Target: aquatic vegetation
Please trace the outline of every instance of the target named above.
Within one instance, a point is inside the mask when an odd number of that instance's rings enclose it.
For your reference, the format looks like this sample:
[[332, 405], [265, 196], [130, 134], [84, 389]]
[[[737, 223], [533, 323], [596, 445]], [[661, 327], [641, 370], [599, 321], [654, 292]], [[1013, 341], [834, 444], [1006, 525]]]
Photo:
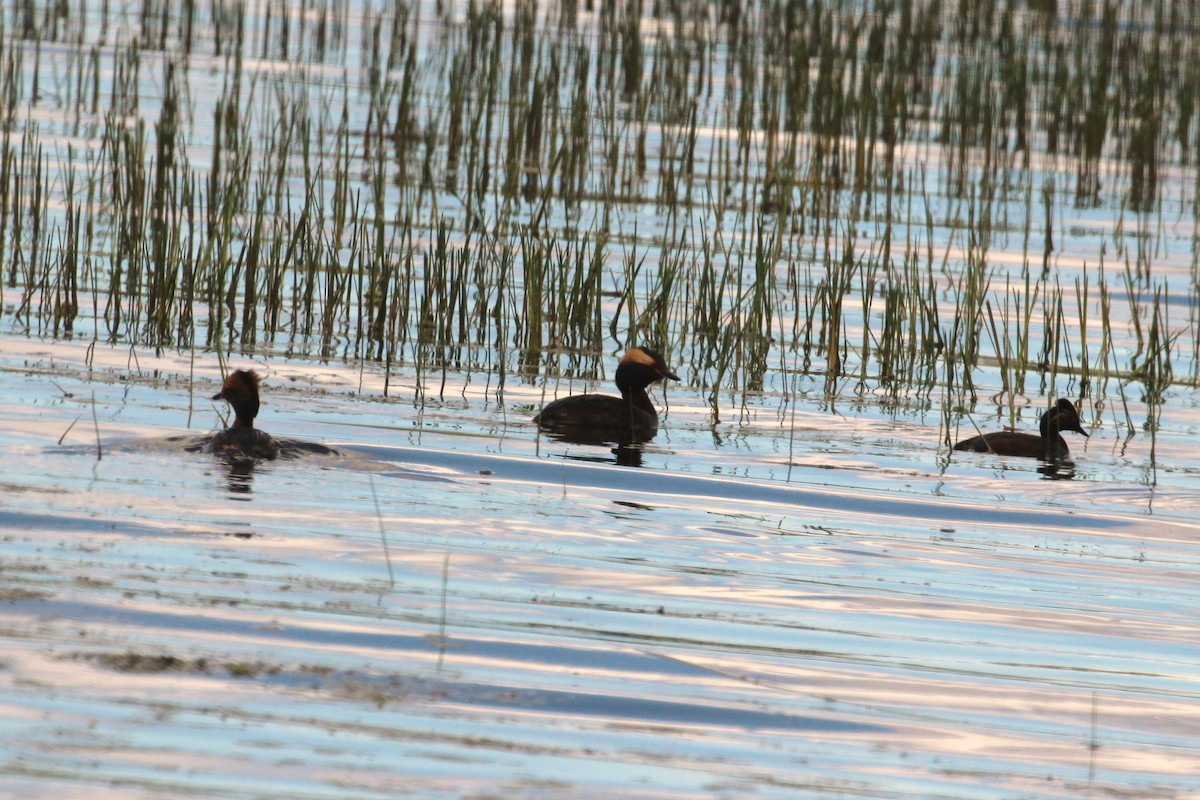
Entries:
[[1062, 380], [1094, 393], [1116, 380], [1158, 405], [1172, 386], [1200, 381], [1200, 289], [1194, 253], [1200, 229], [1195, 91], [1200, 73], [1195, 8], [1122, 2], [1010, 5], [903, 2], [830, 5], [759, 1], [751, 4], [639, 3], [394, 4], [384, 11], [328, 0], [312, 3], [141, 5], [121, 12], [99, 3], [39, 12], [28, 4], [0, 10], [0, 207], [0, 257], [6, 325], [31, 334], [234, 352], [273, 351], [414, 365], [423, 374], [455, 372], [522, 376], [594, 375], [601, 358], [643, 338], [661, 343], [687, 365], [684, 377], [707, 392], [714, 417], [754, 392], [796, 392], [796, 378], [830, 396], [852, 391], [961, 408], [986, 396], [1054, 395]]

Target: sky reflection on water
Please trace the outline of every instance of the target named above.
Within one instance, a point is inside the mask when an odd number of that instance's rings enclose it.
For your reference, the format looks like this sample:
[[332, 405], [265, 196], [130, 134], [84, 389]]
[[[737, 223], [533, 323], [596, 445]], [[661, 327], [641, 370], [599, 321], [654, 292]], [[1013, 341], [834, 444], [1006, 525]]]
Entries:
[[[384, 401], [347, 369], [312, 364], [323, 389], [308, 389], [302, 362], [281, 362], [268, 382], [262, 425], [278, 435], [335, 445], [340, 454], [262, 463], [238, 476], [212, 456], [182, 452], [173, 435], [199, 436], [217, 419], [205, 402], [217, 373], [207, 364], [193, 391], [169, 356], [141, 374], [99, 366], [90, 374], [71, 365], [83, 347], [7, 338], [1, 401], [5, 448], [3, 661], [6, 786], [45, 790], [118, 782], [145, 790], [316, 796], [467, 796], [485, 784], [513, 793], [586, 797], [640, 786], [646, 797], [736, 796], [1079, 796], [1102, 792], [1185, 796], [1197, 762], [1197, 523], [1184, 512], [1193, 492], [1164, 459], [1156, 488], [1130, 482], [1128, 462], [1109, 456], [1104, 429], [1079, 454], [1075, 481], [1044, 482], [1030, 465], [954, 457], [947, 466], [920, 417], [836, 416], [823, 432], [814, 424], [783, 445], [760, 426], [718, 441], [699, 430], [683, 388], [639, 469], [573, 460], [579, 449], [537, 437], [517, 397], [509, 408], [467, 402], [421, 415], [430, 428], [413, 429], [411, 404]], [[93, 391], [103, 455], [97, 462], [91, 414]]]

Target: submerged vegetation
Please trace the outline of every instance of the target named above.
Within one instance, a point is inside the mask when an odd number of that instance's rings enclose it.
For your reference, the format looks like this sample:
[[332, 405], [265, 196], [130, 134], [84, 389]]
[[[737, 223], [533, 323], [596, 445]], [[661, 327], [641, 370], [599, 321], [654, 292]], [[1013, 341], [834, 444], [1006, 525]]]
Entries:
[[1082, 395], [1136, 391], [1152, 410], [1172, 385], [1200, 383], [1200, 170], [1200, 13], [1192, 4], [1132, 2], [992, 3], [621, 0], [358, 4], [346, 0], [144, 3], [18, 3], [0, 8], [0, 267], [5, 325], [24, 332], [167, 348], [278, 352], [415, 365], [420, 372], [486, 371], [505, 376], [594, 375], [604, 356], [636, 342], [656, 343], [711, 400], [714, 415], [756, 392], [872, 392], [890, 401], [963, 408], [981, 396]]

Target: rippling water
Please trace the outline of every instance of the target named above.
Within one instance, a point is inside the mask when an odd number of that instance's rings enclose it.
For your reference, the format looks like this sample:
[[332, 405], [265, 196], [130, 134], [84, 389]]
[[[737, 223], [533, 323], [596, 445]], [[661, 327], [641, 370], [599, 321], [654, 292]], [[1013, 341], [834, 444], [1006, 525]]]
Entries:
[[[626, 3], [544, 5], [528, 45], [494, 34], [530, 5], [333, 3], [221, 3], [187, 17], [169, 4], [13, 4], [0, 10], [6, 130], [0, 264], [0, 795], [17, 797], [562, 798], [1196, 798], [1200, 764], [1200, 486], [1194, 126], [1163, 136], [1156, 208], [1131, 211], [1129, 155], [1143, 120], [1125, 108], [1100, 156], [1040, 152], [1053, 80], [1070, 40], [1095, 30], [1037, 2], [1005, 19], [1033, 33], [1029, 63], [1045, 70], [1030, 152], [995, 130], [986, 148], [954, 143], [954, 82], [1023, 60], [1001, 46], [1003, 62], [944, 52], [893, 170], [884, 165], [881, 129], [859, 153], [809, 119], [797, 139], [790, 212], [768, 184], [771, 137], [733, 117], [771, 117], [770, 90], [736, 63], [720, 13], [639, 19], [648, 83], [681, 69], [685, 81], [641, 109], [615, 82], [611, 11]], [[664, 417], [656, 439], [634, 453], [548, 440], [528, 420], [546, 400], [589, 388], [590, 358], [660, 333], [683, 380], [654, 392]], [[265, 374], [264, 429], [289, 442], [334, 447], [268, 463], [230, 464], [188, 448], [221, 426], [219, 355]], [[1013, 423], [1033, 430], [1039, 409], [1058, 396], [1079, 397], [1090, 439], [1068, 434], [1074, 464], [1046, 475], [1036, 462], [948, 451], [946, 442]], [[467, 82], [468, 111], [495, 139], [451, 158], [447, 86], [482, 51], [496, 64], [537, 53], [538, 77], [500, 70], [504, 101]], [[978, 363], [939, 351], [883, 364], [882, 349], [916, 343], [924, 326], [958, 332], [968, 274], [984, 277], [995, 341], [977, 332]], [[154, 162], [160, 129], [179, 135], [163, 260], [151, 253], [150, 198], [113, 208], [135, 181], [128, 166]], [[1122, 58], [1159, 52], [1152, 33], [1165, 24], [1183, 76], [1199, 52], [1178, 26], [1121, 6]], [[512, 106], [564, 67], [542, 152], [500, 146], [524, 121]], [[895, 5], [789, 4], [814, 10], [808, 29], [858, 36], [880, 7], [899, 25]], [[576, 87], [593, 115], [573, 188], [561, 188]], [[526, 307], [524, 248], [546, 234], [560, 259]], [[604, 272], [583, 322], [563, 322], [593, 256]], [[457, 297], [457, 328], [431, 344], [428, 318]], [[457, 296], [427, 271], [445, 232]], [[228, 198], [238, 158], [246, 158], [248, 201]], [[1028, 374], [999, 356], [1025, 332]], [[470, 197], [472, 176], [525, 184]], [[180, 282], [151, 304], [148, 285], [163, 269]], [[852, 260], [860, 269], [841, 291], [824, 272]], [[385, 337], [378, 290], [404, 311]], [[1163, 367], [1161, 403], [1145, 404], [1152, 366]], [[761, 277], [758, 250], [775, 234], [781, 246]], [[247, 47], [231, 55], [229, 25], [246, 22]], [[1174, 124], [1192, 81], [1159, 110]], [[169, 74], [178, 78], [179, 117], [166, 114]], [[1074, 194], [1086, 168], [1102, 176], [1094, 191]], [[930, 19], [956, 25], [955, 12], [930, 3]], [[850, 180], [852, 160], [870, 155], [868, 173]], [[243, 131], [214, 122], [240, 108]], [[311, 262], [287, 261], [309, 236]]]
[[4, 444], [0, 682], [4, 685], [1, 783], [18, 796], [191, 795], [322, 797], [466, 796], [779, 797], [1193, 797], [1200, 744], [1198, 713], [1200, 551], [1186, 419], [1158, 439], [1159, 485], [1137, 481], [1147, 446], [1100, 425], [1077, 453], [1075, 481], [1046, 481], [1031, 464], [945, 452], [929, 419], [883, 416], [877, 408], [799, 412], [792, 431], [769, 419], [707, 432], [701, 397], [673, 387], [662, 431], [637, 469], [609, 463], [611, 452], [541, 440], [528, 420], [535, 390], [514, 388], [501, 405], [465, 381], [454, 403], [414, 406], [413, 375], [402, 376], [384, 401], [380, 373], [298, 361], [270, 361], [262, 425], [277, 436], [332, 445], [340, 452], [238, 468], [182, 449], [182, 441], [218, 426], [215, 365], [141, 352], [97, 347], [88, 370], [84, 346], [4, 337], [0, 437]]

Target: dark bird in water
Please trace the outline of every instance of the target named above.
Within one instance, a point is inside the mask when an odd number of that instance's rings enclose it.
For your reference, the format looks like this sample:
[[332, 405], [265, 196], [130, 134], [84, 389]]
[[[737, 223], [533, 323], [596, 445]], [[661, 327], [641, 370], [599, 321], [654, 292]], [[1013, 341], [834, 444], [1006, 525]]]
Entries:
[[1039, 423], [1040, 435], [1010, 431], [993, 432], [972, 437], [959, 442], [954, 446], [954, 450], [993, 453], [1000, 455], [1037, 458], [1046, 461], [1060, 461], [1069, 458], [1069, 449], [1059, 431], [1073, 431], [1088, 436], [1087, 432], [1082, 428], [1078, 411], [1070, 400], [1062, 398], [1049, 410], [1042, 415]]
[[635, 346], [626, 351], [616, 370], [615, 382], [621, 394], [620, 398], [608, 395], [592, 394], [574, 395], [547, 404], [533, 420], [537, 425], [562, 439], [579, 442], [614, 442], [626, 444], [649, 440], [656, 434], [658, 427], [658, 414], [646, 391], [651, 384], [664, 379], [678, 380], [659, 353], [648, 348]]
[[232, 456], [273, 459], [279, 454], [279, 447], [269, 434], [254, 427], [254, 420], [260, 409], [259, 390], [259, 376], [252, 370], [238, 370], [231, 373], [224, 382], [221, 391], [213, 396], [212, 400], [224, 400], [229, 403], [235, 414], [235, 419], [230, 427], [212, 437], [208, 447], [211, 452]]

